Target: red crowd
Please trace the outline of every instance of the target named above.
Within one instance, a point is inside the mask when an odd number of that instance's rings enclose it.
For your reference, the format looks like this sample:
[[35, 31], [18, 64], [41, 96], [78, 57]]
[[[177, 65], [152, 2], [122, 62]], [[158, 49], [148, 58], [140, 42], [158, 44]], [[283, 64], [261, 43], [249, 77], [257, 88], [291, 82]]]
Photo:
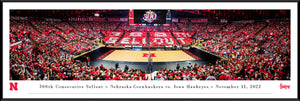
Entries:
[[129, 31], [127, 32], [132, 31], [136, 31], [136, 27], [138, 26], [129, 26], [129, 23], [121, 23], [117, 30], [118, 31]]
[[[202, 41], [198, 44], [200, 48], [217, 55], [225, 57], [228, 59], [218, 60], [214, 65], [199, 65], [195, 64], [190, 66], [182, 67], [178, 69], [162, 69], [158, 71], [156, 79], [161, 80], [205, 80], [211, 77], [220, 80], [288, 80], [290, 76], [290, 27], [288, 22], [272, 22], [270, 23], [238, 24], [199, 24], [191, 24], [192, 32], [196, 32], [194, 38]], [[91, 66], [84, 62], [78, 62], [73, 59], [63, 58], [61, 57], [73, 56], [92, 49], [96, 47], [97, 43], [93, 39], [104, 37], [98, 32], [105, 30], [105, 23], [89, 22], [58, 22], [36, 21], [11, 21], [10, 30], [11, 30], [10, 39], [11, 44], [15, 43], [19, 41], [24, 41], [20, 47], [14, 49], [10, 49], [10, 79], [13, 80], [146, 80], [150, 77], [147, 77], [144, 70], [135, 69], [123, 70], [119, 68], [106, 68], [102, 66]], [[168, 30], [179, 31], [188, 31], [188, 24], [182, 23], [177, 23], [178, 27], [175, 24], [169, 27], [159, 27], [143, 27], [129, 26], [128, 23], [121, 23], [109, 22], [107, 25], [107, 30], [111, 31], [115, 30], [120, 31], [136, 31], [137, 29], [143, 31], [164, 31]], [[32, 38], [38, 47], [31, 52], [19, 52], [23, 49], [33, 45], [31, 41], [27, 41]], [[31, 27], [29, 23], [33, 25]]]
[[[236, 32], [226, 33], [217, 33], [207, 34], [207, 37], [205, 37], [203, 42], [199, 43], [201, 48], [217, 55], [223, 56], [228, 58], [226, 66], [230, 68], [224, 70], [229, 70], [235, 68], [234, 71], [237, 69], [241, 69], [243, 71], [241, 79], [249, 78], [247, 79], [264, 80], [276, 80], [289, 79], [290, 75], [290, 28], [288, 22], [275, 22], [269, 23], [267, 27], [264, 23], [253, 24], [249, 24], [241, 29], [237, 29]], [[235, 76], [234, 73], [227, 74], [231, 76], [236, 79], [240, 76]], [[236, 25], [230, 25], [226, 28], [234, 27]], [[219, 73], [213, 73], [214, 76]]]
[[[62, 25], [56, 26], [50, 24], [55, 24], [59, 22], [57, 22], [37, 21], [27, 21], [29, 22], [21, 21], [10, 21], [15, 25], [11, 25], [11, 36], [16, 34], [18, 39], [24, 39], [22, 43], [21, 42], [21, 47], [16, 47], [18, 48], [11, 47], [10, 52], [10, 71], [11, 79], [15, 80], [36, 79], [38, 80], [39, 78], [35, 78], [34, 76], [36, 72], [42, 72], [46, 74], [45, 70], [49, 70], [54, 63], [58, 67], [58, 63], [67, 61], [72, 56], [79, 54], [97, 47], [98, 44], [93, 40], [89, 40], [87, 36], [83, 36], [78, 32], [75, 31], [67, 33], [62, 32], [58, 34], [59, 29], [54, 27], [60, 27], [61, 30], [72, 30], [72, 27], [66, 25], [65, 23], [66, 27]], [[25, 50], [27, 49], [26, 46], [31, 45], [32, 42], [36, 43], [39, 46], [31, 52], [22, 52], [22, 49]], [[11, 45], [17, 44], [15, 41], [11, 41]], [[41, 33], [36, 35], [35, 29]], [[12, 37], [9, 39], [14, 40], [15, 37]], [[29, 41], [30, 37], [33, 41]], [[33, 24], [31, 27], [29, 23]], [[63, 22], [59, 23], [63, 24]], [[71, 62], [73, 61], [68, 61]]]
[[169, 32], [176, 31], [182, 31], [180, 30], [179, 30], [177, 26], [176, 27], [176, 23], [172, 23], [174, 24], [171, 24], [171, 26], [167, 26], [161, 27], [161, 31], [171, 31]]
[[14, 52], [18, 54], [22, 54], [24, 53], [31, 52], [30, 50], [34, 48], [33, 43], [31, 43], [28, 37], [29, 37], [28, 32], [31, 31], [34, 33], [37, 33], [32, 29], [34, 28], [28, 27], [30, 26], [22, 21], [11, 21], [10, 28], [10, 40], [9, 38], [10, 42], [10, 51]]

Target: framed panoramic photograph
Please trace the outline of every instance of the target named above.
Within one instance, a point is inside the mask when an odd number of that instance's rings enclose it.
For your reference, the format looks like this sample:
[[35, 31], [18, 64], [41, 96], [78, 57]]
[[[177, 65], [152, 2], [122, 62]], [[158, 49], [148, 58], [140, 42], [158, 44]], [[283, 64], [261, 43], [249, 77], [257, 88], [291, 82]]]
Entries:
[[298, 62], [298, 42], [297, 38], [298, 18], [298, 2], [3, 2], [3, 56], [2, 61], [3, 99], [59, 99], [64, 98], [75, 99], [79, 98], [90, 99], [125, 98], [167, 98], [176, 99], [180, 98], [187, 99], [224, 99], [228, 98], [241, 99], [249, 98], [266, 99], [298, 99]]

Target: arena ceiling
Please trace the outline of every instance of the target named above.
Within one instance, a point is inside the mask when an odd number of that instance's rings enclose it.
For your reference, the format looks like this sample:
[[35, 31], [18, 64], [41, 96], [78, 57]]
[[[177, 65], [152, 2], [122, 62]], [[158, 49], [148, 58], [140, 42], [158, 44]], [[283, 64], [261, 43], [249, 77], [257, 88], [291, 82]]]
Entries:
[[[176, 18], [187, 18], [185, 17], [194, 18], [207, 18], [218, 19], [239, 20], [265, 19], [282, 18], [290, 18], [290, 10], [229, 10], [231, 9], [225, 10], [216, 10], [212, 9], [208, 10], [209, 9], [189, 10], [173, 9], [172, 12], [172, 16]], [[80, 17], [93, 17], [95, 13], [97, 13], [101, 16], [98, 17], [128, 17], [128, 10], [118, 10], [114, 9], [98, 10], [93, 10], [79, 9], [77, 10], [11, 10], [10, 13], [11, 16], [25, 16], [32, 17], [59, 18]]]

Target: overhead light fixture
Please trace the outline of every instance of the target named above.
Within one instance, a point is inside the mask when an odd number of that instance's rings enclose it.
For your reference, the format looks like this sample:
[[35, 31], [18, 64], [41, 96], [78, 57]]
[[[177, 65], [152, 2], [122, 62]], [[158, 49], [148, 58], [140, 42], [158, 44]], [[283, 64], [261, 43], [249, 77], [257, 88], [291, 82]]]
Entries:
[[99, 17], [101, 15], [99, 13], [95, 13], [94, 16]]

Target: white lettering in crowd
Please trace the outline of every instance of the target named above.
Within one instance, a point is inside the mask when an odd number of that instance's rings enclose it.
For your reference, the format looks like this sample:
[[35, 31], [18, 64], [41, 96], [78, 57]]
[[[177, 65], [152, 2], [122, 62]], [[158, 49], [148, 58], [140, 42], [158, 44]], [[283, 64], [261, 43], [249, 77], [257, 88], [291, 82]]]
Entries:
[[132, 32], [131, 31], [130, 36], [136, 36], [137, 38], [137, 36], [141, 37], [142, 35], [142, 33], [140, 32]]
[[[154, 43], [161, 44], [163, 43], [163, 39], [161, 38], [154, 38]], [[160, 42], [157, 41], [158, 39], [159, 41]]]
[[176, 34], [179, 38], [182, 34], [183, 37], [188, 37], [186, 36], [190, 37], [192, 36], [188, 33], [182, 32], [176, 32], [173, 34]]
[[180, 37], [181, 35], [180, 34], [182, 33], [178, 32], [173, 33], [178, 36], [176, 37]]
[[118, 37], [110, 37], [109, 40], [106, 41], [106, 43], [116, 43], [118, 39]]
[[148, 43], [146, 42], [146, 38], [143, 38], [142, 43], [143, 41], [143, 45], [144, 44]]
[[174, 44], [173, 38], [169, 38], [169, 41], [168, 38], [165, 38], [165, 42], [168, 44]]
[[162, 32], [156, 32], [155, 35], [155, 37], [166, 37], [167, 36], [166, 33]]
[[181, 44], [185, 44], [185, 41], [183, 39], [185, 38], [177, 38], [178, 42], [179, 40], [183, 43]]
[[154, 43], [161, 44], [174, 44], [174, 42], [173, 38], [154, 38], [153, 41]]
[[141, 38], [143, 39], [137, 38], [126, 37], [122, 38], [123, 39], [119, 42], [122, 44], [136, 44], [140, 45], [142, 42], [142, 44], [146, 44], [147, 42], [146, 43], [146, 38]]
[[121, 42], [123, 44], [130, 44], [129, 41], [130, 38], [126, 38], [128, 37], [124, 38], [123, 38]]
[[137, 38], [132, 38], [132, 44], [140, 44], [140, 42], [135, 42], [135, 39]]

